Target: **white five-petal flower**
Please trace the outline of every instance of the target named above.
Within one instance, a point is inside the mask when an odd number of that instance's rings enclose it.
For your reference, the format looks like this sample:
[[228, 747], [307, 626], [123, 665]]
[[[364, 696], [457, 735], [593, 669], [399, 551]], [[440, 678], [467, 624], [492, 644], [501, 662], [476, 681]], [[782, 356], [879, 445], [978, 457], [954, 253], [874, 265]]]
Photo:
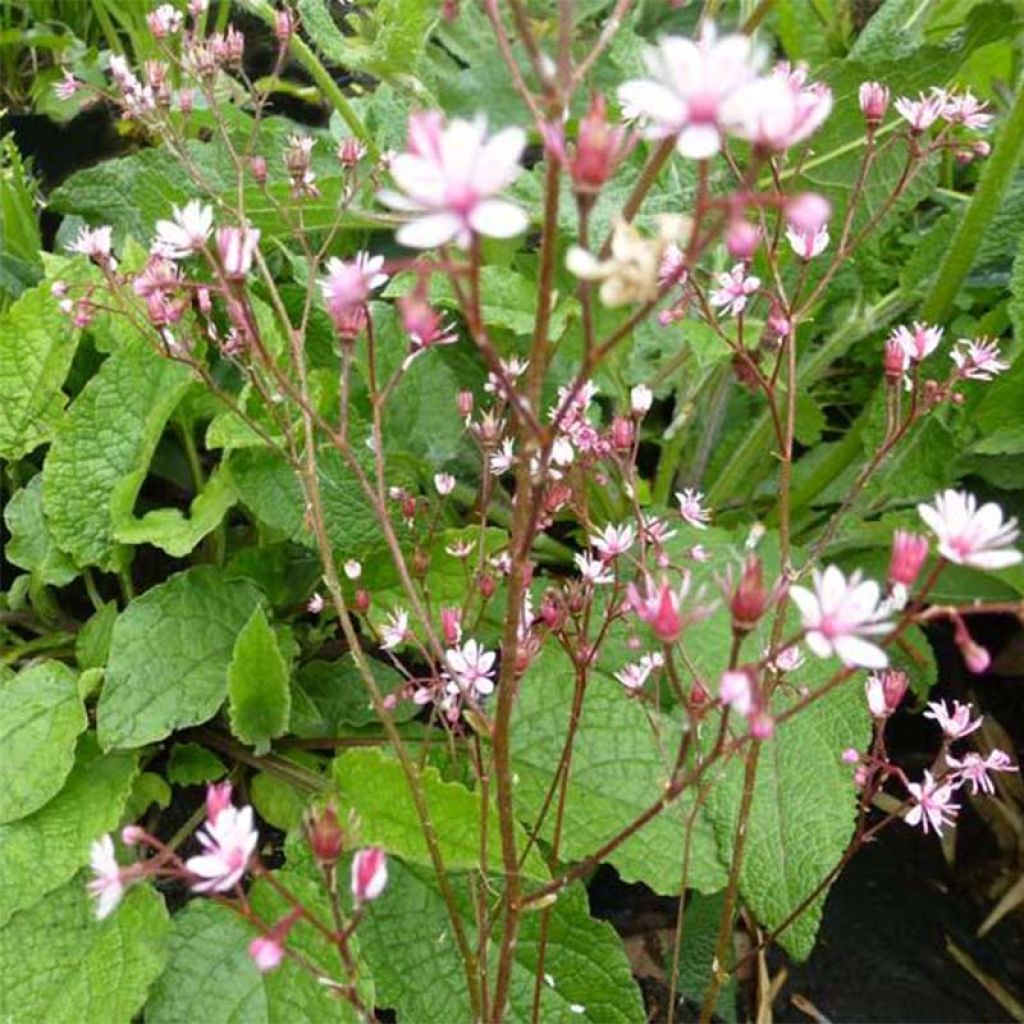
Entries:
[[1003, 512], [996, 503], [988, 503], [978, 506], [977, 499], [971, 494], [949, 489], [935, 497], [933, 504], [920, 504], [917, 511], [938, 538], [940, 555], [952, 562], [984, 569], [1000, 569], [1019, 563], [1024, 555], [1011, 546], [1019, 534], [1017, 520], [1013, 518], [1004, 520]]

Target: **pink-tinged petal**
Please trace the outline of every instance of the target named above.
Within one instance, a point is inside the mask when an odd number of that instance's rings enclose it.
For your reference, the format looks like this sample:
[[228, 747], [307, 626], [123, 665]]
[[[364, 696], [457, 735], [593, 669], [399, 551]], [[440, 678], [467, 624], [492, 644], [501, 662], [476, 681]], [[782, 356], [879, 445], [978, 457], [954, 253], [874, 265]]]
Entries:
[[438, 166], [420, 157], [405, 152], [393, 158], [389, 168], [393, 180], [400, 189], [413, 199], [429, 206], [443, 205], [446, 189], [445, 179]]
[[484, 138], [486, 134], [486, 122], [482, 115], [471, 121], [459, 118], [453, 120], [445, 131], [441, 141], [441, 165], [445, 182], [449, 188], [455, 183], [467, 184], [472, 181], [482, 151]]
[[428, 249], [445, 243], [455, 238], [463, 227], [461, 219], [454, 214], [442, 212], [419, 217], [400, 227], [396, 234], [396, 239], [401, 245], [417, 249]]
[[831, 656], [834, 652], [833, 646], [830, 640], [822, 633], [813, 629], [807, 633], [805, 639], [807, 645], [815, 655], [821, 658], [826, 658]]
[[377, 199], [382, 203], [390, 208], [405, 212], [421, 212], [424, 208], [424, 204], [421, 203], [393, 190], [384, 189], [377, 193]]
[[817, 599], [812, 591], [800, 586], [792, 586], [789, 591], [789, 595], [797, 606], [805, 623], [816, 623], [819, 619], [819, 607]]
[[888, 664], [888, 657], [883, 649], [855, 635], [845, 635], [834, 638], [833, 642], [836, 652], [845, 665], [877, 669], [885, 668]]
[[684, 128], [677, 137], [676, 148], [681, 155], [690, 159], [707, 159], [715, 155], [719, 152], [721, 144], [721, 137], [717, 127], [711, 124], [692, 124]]
[[649, 80], [638, 80], [625, 83], [618, 89], [619, 104], [632, 116], [642, 116], [657, 124], [679, 126], [685, 122], [687, 111], [683, 102], [673, 91], [657, 82]]
[[470, 225], [476, 233], [496, 238], [509, 238], [524, 232], [528, 226], [529, 219], [525, 211], [514, 203], [498, 199], [489, 199], [476, 204], [469, 217]]
[[943, 516], [939, 510], [932, 506], [923, 503], [918, 505], [918, 512], [924, 522], [932, 531], [941, 536], [945, 531], [945, 524]]
[[495, 134], [484, 146], [480, 154], [473, 175], [472, 184], [480, 195], [491, 195], [505, 188], [517, 178], [522, 169], [519, 162], [526, 144], [526, 136], [522, 129], [515, 127], [509, 127]]
[[1019, 550], [998, 550], [996, 551], [982, 551], [969, 555], [963, 560], [965, 564], [984, 569], [1001, 569], [1020, 563], [1024, 556]]

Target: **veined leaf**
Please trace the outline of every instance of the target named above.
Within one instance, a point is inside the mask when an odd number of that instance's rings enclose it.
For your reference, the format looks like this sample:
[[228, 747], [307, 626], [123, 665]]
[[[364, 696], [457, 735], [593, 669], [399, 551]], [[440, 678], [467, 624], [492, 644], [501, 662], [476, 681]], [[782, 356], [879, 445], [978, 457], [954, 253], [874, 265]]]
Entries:
[[289, 667], [279, 648], [274, 634], [261, 607], [257, 606], [236, 639], [228, 672], [229, 711], [232, 730], [239, 739], [256, 747], [257, 753], [265, 753], [271, 740], [287, 731], [290, 711]]

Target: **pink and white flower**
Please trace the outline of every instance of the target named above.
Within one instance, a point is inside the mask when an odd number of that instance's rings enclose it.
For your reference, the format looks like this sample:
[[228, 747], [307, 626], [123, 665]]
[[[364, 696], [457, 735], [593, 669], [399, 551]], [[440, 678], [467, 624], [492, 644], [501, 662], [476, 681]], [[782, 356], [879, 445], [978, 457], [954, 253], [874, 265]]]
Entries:
[[217, 246], [224, 276], [230, 280], [243, 280], [249, 272], [260, 240], [260, 230], [247, 227], [228, 226], [217, 230]]
[[164, 3], [149, 13], [146, 18], [149, 29], [154, 38], [162, 39], [179, 31], [183, 22], [182, 14], [170, 3]]
[[633, 387], [630, 393], [630, 410], [633, 415], [639, 418], [644, 417], [650, 409], [653, 402], [653, 392], [645, 385], [640, 384]]
[[879, 673], [870, 675], [865, 684], [865, 691], [869, 710], [872, 716], [879, 719], [887, 717], [897, 710], [908, 688], [909, 680], [905, 672], [892, 669], [886, 669]]
[[959, 339], [950, 356], [958, 368], [960, 377], [973, 380], [990, 381], [996, 376], [1009, 368], [1009, 364], [1001, 360], [998, 343], [984, 338], [976, 340]]
[[993, 795], [995, 791], [995, 784], [988, 774], [992, 772], [1008, 772], [1017, 771], [1018, 767], [1012, 764], [1011, 757], [1001, 750], [993, 750], [986, 758], [973, 751], [967, 752], [961, 760], [947, 754], [946, 760], [948, 764], [956, 770], [956, 780], [955, 785], [959, 786], [970, 781], [972, 795], [977, 795], [980, 791]]
[[908, 123], [915, 134], [924, 133], [940, 116], [946, 103], [946, 94], [938, 90], [934, 90], [931, 94], [920, 93], [917, 100], [906, 97], [898, 97], [894, 105], [896, 110]]
[[717, 274], [716, 281], [718, 288], [710, 293], [710, 301], [712, 305], [734, 316], [739, 315], [746, 308], [748, 297], [757, 292], [761, 283], [758, 277], [746, 274], [746, 266], [742, 263], [738, 263], [730, 271]]
[[110, 835], [105, 835], [91, 844], [90, 855], [90, 866], [94, 876], [87, 886], [89, 893], [97, 898], [96, 917], [101, 920], [109, 916], [121, 901], [125, 889], [122, 878], [121, 869], [116, 860], [113, 842]]
[[396, 236], [400, 244], [421, 250], [452, 242], [467, 248], [474, 234], [505, 239], [522, 233], [528, 225], [528, 216], [520, 206], [496, 196], [516, 179], [522, 169], [519, 162], [526, 142], [525, 133], [518, 127], [506, 128], [487, 139], [486, 120], [481, 114], [472, 121], [458, 118], [447, 123], [437, 110], [410, 115], [407, 151], [392, 159], [389, 171], [399, 191], [383, 190], [378, 196], [387, 207], [418, 215], [399, 229]]
[[646, 593], [642, 594], [634, 584], [630, 583], [627, 589], [627, 599], [634, 612], [650, 625], [656, 637], [664, 644], [672, 644], [678, 639], [684, 625], [684, 618], [681, 612], [681, 604], [689, 589], [689, 580], [687, 576], [679, 590], [674, 589], [663, 579], [660, 584], [655, 584], [649, 577], [646, 581]]
[[711, 517], [711, 513], [704, 504], [704, 496], [702, 492], [691, 488], [687, 488], [675, 494], [676, 499], [680, 507], [680, 514], [684, 521], [697, 529], [706, 529]]
[[111, 262], [112, 226], [105, 225], [93, 229], [82, 227], [73, 241], [66, 246], [69, 251], [84, 254], [98, 264], [105, 265]]
[[934, 720], [941, 728], [947, 740], [951, 742], [965, 737], [980, 728], [983, 722], [983, 716], [979, 716], [975, 719], [971, 720], [972, 705], [954, 700], [952, 712], [944, 701], [929, 702], [923, 717]]
[[814, 232], [802, 232], [791, 226], [787, 229], [786, 236], [793, 251], [801, 260], [808, 261], [817, 257], [826, 250], [830, 242], [830, 237], [827, 227], [822, 227]]
[[903, 817], [907, 824], [913, 826], [921, 826], [926, 835], [931, 827], [940, 836], [944, 827], [955, 823], [959, 805], [951, 802], [954, 790], [949, 783], [938, 785], [931, 772], [925, 770], [923, 783], [908, 783], [908, 789], [915, 802]]
[[453, 682], [457, 693], [469, 694], [475, 697], [485, 697], [494, 691], [494, 670], [496, 653], [487, 650], [474, 639], [470, 639], [461, 646], [448, 649], [445, 653], [445, 663], [447, 667], [450, 689]]
[[489, 462], [490, 471], [496, 475], [501, 475], [509, 471], [516, 462], [516, 458], [514, 448], [514, 442], [510, 437], [503, 440], [500, 450], [490, 455]]
[[388, 881], [386, 854], [381, 847], [371, 847], [358, 851], [354, 856], [351, 869], [351, 891], [357, 905], [377, 899], [383, 891]]
[[890, 93], [888, 87], [876, 81], [865, 81], [860, 86], [858, 96], [861, 110], [867, 122], [872, 125], [877, 125], [883, 120], [889, 105]]
[[84, 87], [84, 83], [77, 79], [70, 70], [64, 69], [62, 79], [54, 85], [54, 92], [58, 100], [66, 101], [72, 98], [78, 91]]
[[456, 479], [452, 474], [446, 473], [439, 473], [434, 475], [433, 481], [437, 493], [441, 496], [446, 496], [451, 494], [456, 485]]
[[156, 235], [151, 251], [156, 255], [172, 260], [182, 259], [203, 249], [211, 234], [213, 221], [213, 211], [211, 207], [203, 205], [199, 200], [190, 200], [183, 208], [173, 207], [172, 220], [158, 220], [155, 225]]
[[643, 655], [638, 662], [628, 664], [622, 669], [614, 673], [616, 679], [627, 689], [633, 691], [637, 690], [644, 685], [652, 672], [664, 666], [664, 658], [659, 652]]
[[946, 101], [941, 112], [942, 118], [954, 124], [960, 124], [969, 129], [975, 130], [987, 128], [993, 119], [993, 115], [987, 111], [987, 102], [978, 100], [969, 90], [961, 94], [951, 94], [946, 97]]
[[205, 853], [189, 858], [185, 864], [186, 869], [203, 880], [192, 885], [195, 892], [223, 892], [232, 889], [240, 880], [258, 843], [258, 835], [253, 826], [253, 812], [250, 806], [240, 808], [230, 805], [219, 810], [215, 818], [210, 818], [196, 836]]
[[388, 275], [382, 272], [384, 257], [379, 255], [371, 257], [366, 251], [359, 251], [350, 263], [336, 258], [328, 259], [326, 276], [320, 281], [320, 287], [329, 314], [336, 327], [341, 323], [346, 323], [353, 308], [360, 306], [366, 302], [372, 290], [386, 283]]
[[902, 325], [896, 328], [890, 336], [889, 341], [894, 342], [900, 346], [904, 353], [908, 362], [919, 362], [934, 352], [941, 342], [943, 331], [941, 327], [932, 326], [916, 321], [911, 328]]
[[818, 129], [830, 113], [832, 106], [832, 91], [822, 83], [808, 83], [806, 69], [792, 66], [784, 62], [776, 67], [770, 76], [751, 82], [733, 94], [725, 106], [725, 116], [731, 133], [763, 149], [783, 151], [805, 140]]
[[387, 650], [393, 650], [404, 642], [409, 632], [409, 614], [405, 609], [399, 608], [389, 614], [388, 619], [380, 631], [381, 639], [380, 648]]
[[755, 702], [752, 681], [749, 673], [744, 670], [729, 670], [722, 673], [719, 684], [719, 697], [723, 705], [745, 717], [753, 711]]
[[344, 562], [343, 569], [347, 578], [354, 581], [360, 579], [362, 572], [362, 563], [355, 559], [349, 559]]
[[863, 637], [886, 633], [892, 624], [880, 620], [882, 613], [879, 608], [880, 588], [874, 581], [861, 579], [860, 571], [855, 571], [848, 580], [837, 566], [828, 566], [824, 572], [814, 571], [814, 591], [798, 586], [791, 587], [790, 593], [801, 614], [808, 647], [819, 657], [838, 656], [845, 665], [872, 668], [884, 668], [889, 662], [884, 650]]
[[270, 934], [266, 936], [259, 936], [251, 941], [248, 946], [248, 953], [259, 973], [267, 973], [277, 969], [284, 957], [284, 949], [280, 942]]
[[619, 526], [608, 524], [601, 530], [590, 536], [590, 543], [599, 553], [604, 560], [610, 560], [628, 552], [636, 540], [636, 532], [634, 527], [627, 523]]
[[574, 554], [574, 561], [584, 581], [595, 586], [608, 585], [614, 582], [615, 577], [607, 562], [602, 558], [596, 558], [586, 552]]
[[697, 41], [672, 35], [662, 38], [656, 48], [649, 48], [643, 56], [650, 78], [629, 81], [619, 88], [618, 93], [625, 117], [643, 119], [650, 138], [676, 138], [676, 150], [684, 157], [701, 160], [710, 158], [720, 151], [726, 130], [725, 107], [731, 97], [755, 79], [761, 63], [761, 55], [747, 35], [734, 34], [718, 39], [712, 26], [708, 26]]
[[938, 495], [932, 505], [918, 504], [918, 513], [935, 534], [939, 542], [939, 553], [951, 562], [983, 569], [999, 569], [1018, 564], [1024, 557], [1021, 552], [1011, 546], [1020, 534], [1015, 517], [1005, 520], [1001, 509], [996, 503], [986, 503], [979, 508], [976, 498], [971, 494], [950, 489]]

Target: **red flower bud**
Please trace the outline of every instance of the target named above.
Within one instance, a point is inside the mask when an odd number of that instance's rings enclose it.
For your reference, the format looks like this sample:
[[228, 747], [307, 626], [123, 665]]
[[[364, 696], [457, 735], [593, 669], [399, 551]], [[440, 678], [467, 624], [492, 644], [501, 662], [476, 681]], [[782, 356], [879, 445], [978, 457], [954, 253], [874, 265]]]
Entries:
[[357, 904], [372, 901], [380, 895], [387, 883], [388, 877], [385, 851], [378, 847], [370, 847], [356, 853], [352, 863], [351, 880], [351, 891]]
[[738, 584], [730, 600], [730, 608], [733, 628], [736, 632], [744, 634], [749, 632], [762, 617], [769, 603], [769, 596], [764, 585], [762, 564], [759, 558], [751, 554], [746, 561]]
[[617, 450], [624, 451], [628, 451], [632, 448], [634, 437], [634, 430], [632, 421], [624, 417], [616, 417], [613, 421], [611, 433], [612, 437], [612, 443]]
[[306, 835], [315, 860], [322, 866], [333, 866], [340, 857], [344, 844], [344, 837], [334, 805], [328, 804], [322, 810], [311, 812], [306, 821]]

